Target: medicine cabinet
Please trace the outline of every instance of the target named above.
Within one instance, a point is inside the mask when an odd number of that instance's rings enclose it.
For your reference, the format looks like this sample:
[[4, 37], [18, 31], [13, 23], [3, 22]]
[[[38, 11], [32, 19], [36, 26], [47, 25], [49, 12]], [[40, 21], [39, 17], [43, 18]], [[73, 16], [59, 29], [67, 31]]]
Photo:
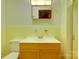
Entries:
[[53, 19], [54, 13], [52, 9], [52, 1], [50, 0], [31, 0], [31, 9], [32, 19], [32, 23], [35, 24], [44, 23], [48, 23]]

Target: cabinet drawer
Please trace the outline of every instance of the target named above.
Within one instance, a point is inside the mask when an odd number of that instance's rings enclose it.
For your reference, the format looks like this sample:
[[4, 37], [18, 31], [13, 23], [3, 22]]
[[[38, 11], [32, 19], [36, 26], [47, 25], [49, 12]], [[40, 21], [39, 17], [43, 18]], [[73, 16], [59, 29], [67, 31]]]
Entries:
[[60, 48], [60, 43], [41, 43], [40, 45], [39, 43], [40, 49], [55, 49], [59, 50]]
[[20, 52], [39, 52], [41, 50], [35, 49], [28, 49], [24, 50], [20, 50]]
[[60, 43], [20, 43], [20, 50], [24, 50], [31, 49], [60, 49]]
[[39, 49], [39, 44], [31, 43], [20, 43], [20, 50], [27, 50], [34, 49], [32, 50]]

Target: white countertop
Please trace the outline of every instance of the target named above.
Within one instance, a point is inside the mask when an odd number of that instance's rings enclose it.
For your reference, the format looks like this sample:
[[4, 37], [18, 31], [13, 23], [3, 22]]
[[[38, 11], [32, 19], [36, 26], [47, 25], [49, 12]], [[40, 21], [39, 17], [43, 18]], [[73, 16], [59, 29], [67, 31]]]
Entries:
[[59, 43], [61, 42], [57, 40], [53, 37], [45, 37], [41, 38], [35, 37], [30, 37], [25, 39], [20, 41], [20, 43]]

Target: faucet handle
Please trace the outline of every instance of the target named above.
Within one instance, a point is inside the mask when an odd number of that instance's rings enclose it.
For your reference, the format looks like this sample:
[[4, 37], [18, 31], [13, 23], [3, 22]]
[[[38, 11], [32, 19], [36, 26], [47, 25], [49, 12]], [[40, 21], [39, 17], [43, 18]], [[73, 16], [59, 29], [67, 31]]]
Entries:
[[44, 29], [44, 32], [48, 32], [47, 28], [45, 31]]

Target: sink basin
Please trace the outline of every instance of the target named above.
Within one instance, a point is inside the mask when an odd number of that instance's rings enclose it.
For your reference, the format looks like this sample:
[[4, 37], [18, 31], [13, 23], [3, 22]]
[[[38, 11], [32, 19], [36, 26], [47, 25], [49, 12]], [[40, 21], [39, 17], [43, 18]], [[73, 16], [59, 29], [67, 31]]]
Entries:
[[55, 39], [57, 38], [51, 37], [46, 37], [40, 36], [38, 37], [30, 37], [26, 39], [20, 41], [20, 43], [59, 43], [61, 42]]

